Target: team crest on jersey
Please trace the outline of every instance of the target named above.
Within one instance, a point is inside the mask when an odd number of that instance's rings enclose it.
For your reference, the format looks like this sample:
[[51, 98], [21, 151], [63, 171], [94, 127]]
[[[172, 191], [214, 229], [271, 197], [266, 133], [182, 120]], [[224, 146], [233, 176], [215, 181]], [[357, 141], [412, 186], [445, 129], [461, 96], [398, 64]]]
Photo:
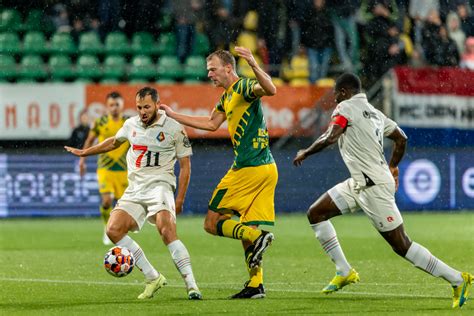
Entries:
[[156, 138], [159, 142], [161, 142], [165, 140], [165, 136], [163, 132], [161, 131]]
[[136, 137], [136, 132], [134, 129], [132, 132], [132, 137]]

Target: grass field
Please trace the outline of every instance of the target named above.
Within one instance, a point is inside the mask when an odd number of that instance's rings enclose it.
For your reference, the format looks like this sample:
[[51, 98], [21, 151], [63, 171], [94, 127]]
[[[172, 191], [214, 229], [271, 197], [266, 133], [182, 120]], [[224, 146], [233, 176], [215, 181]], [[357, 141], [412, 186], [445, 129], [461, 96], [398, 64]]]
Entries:
[[[449, 285], [441, 279], [436, 279], [415, 268], [394, 254], [364, 216], [348, 216], [332, 220], [350, 263], [360, 272], [361, 283], [346, 287], [343, 291], [327, 296], [318, 292], [333, 275], [335, 268], [320, 248], [304, 216], [300, 215], [280, 216], [274, 229], [276, 240], [265, 256], [265, 274], [267, 298], [262, 300], [227, 300], [228, 296], [240, 290], [247, 277], [241, 248], [238, 241], [207, 235], [202, 228], [202, 217], [181, 217], [178, 223], [180, 237], [189, 249], [196, 277], [204, 296], [204, 301], [187, 301], [183, 283], [173, 264], [167, 249], [161, 242], [152, 226], [147, 226], [141, 233], [132, 235], [142, 247], [150, 260], [168, 279], [169, 285], [160, 291], [154, 299], [145, 302], [135, 299], [142, 289], [142, 274], [137, 270], [125, 278], [116, 279], [107, 274], [102, 266], [103, 256], [108, 248], [101, 244], [101, 222], [97, 219], [17, 219], [0, 221], [0, 315], [25, 314], [92, 314], [99, 315], [118, 313], [125, 315], [164, 314], [281, 314], [422, 315], [474, 315], [474, 304], [472, 300], [460, 311], [451, 311], [451, 291]], [[405, 214], [405, 224], [411, 238], [424, 245], [441, 259], [460, 270], [474, 272], [474, 213], [453, 214]]]

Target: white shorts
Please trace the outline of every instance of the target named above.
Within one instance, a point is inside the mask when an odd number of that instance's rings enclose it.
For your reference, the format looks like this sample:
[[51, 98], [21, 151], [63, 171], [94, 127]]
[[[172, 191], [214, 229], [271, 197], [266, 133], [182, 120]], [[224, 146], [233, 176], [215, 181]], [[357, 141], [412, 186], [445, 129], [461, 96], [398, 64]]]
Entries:
[[357, 188], [354, 180], [350, 178], [329, 189], [328, 194], [342, 213], [351, 213], [356, 211], [362, 209], [371, 220], [374, 226], [378, 231], [383, 232], [390, 231], [396, 228], [404, 222], [395, 201], [395, 184], [381, 184], [368, 187]]
[[159, 183], [151, 189], [146, 192], [140, 192], [140, 195], [131, 195], [126, 192], [117, 202], [112, 212], [116, 210], [122, 210], [128, 213], [135, 221], [138, 227], [135, 231], [141, 230], [146, 220], [151, 224], [155, 226], [155, 215], [162, 211], [167, 211], [171, 213], [176, 221], [175, 204], [173, 189], [171, 185], [164, 183]]

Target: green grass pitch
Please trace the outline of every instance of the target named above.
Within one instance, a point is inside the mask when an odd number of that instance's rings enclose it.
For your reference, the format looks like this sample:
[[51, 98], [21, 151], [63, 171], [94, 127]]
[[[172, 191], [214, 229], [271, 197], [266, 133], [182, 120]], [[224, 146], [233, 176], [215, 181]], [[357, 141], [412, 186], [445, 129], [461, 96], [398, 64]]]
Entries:
[[[204, 301], [187, 301], [183, 283], [171, 260], [169, 253], [152, 226], [147, 225], [141, 233], [131, 235], [142, 247], [150, 260], [168, 279], [169, 285], [158, 292], [154, 299], [142, 302], [135, 299], [142, 289], [143, 278], [138, 269], [125, 278], [117, 279], [107, 274], [102, 265], [103, 257], [108, 248], [101, 244], [102, 225], [99, 219], [16, 219], [0, 221], [0, 315], [28, 314], [43, 315], [72, 314], [94, 315], [117, 314], [127, 315], [162, 314], [282, 314], [367, 315], [474, 315], [474, 304], [471, 300], [459, 311], [451, 311], [451, 291], [449, 285], [441, 279], [436, 279], [413, 267], [406, 261], [396, 256], [363, 215], [350, 215], [332, 220], [348, 259], [360, 274], [361, 282], [332, 295], [320, 295], [319, 291], [334, 274], [334, 267], [317, 242], [303, 214], [278, 216], [275, 228], [275, 242], [265, 255], [264, 268], [267, 297], [262, 300], [227, 300], [228, 296], [240, 290], [247, 278], [242, 250], [239, 241], [207, 235], [202, 228], [203, 217], [182, 217], [178, 219], [178, 233], [190, 252], [194, 272], [204, 296]], [[474, 212], [449, 214], [404, 214], [406, 229], [412, 239], [424, 245], [442, 260], [460, 270], [474, 272]]]

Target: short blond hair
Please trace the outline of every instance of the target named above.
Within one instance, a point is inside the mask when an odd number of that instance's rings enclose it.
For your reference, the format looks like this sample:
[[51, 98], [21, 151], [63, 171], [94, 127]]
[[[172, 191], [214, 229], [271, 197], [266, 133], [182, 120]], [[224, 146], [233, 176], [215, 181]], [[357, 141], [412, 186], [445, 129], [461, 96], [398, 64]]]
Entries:
[[234, 68], [232, 69], [236, 70], [236, 61], [234, 57], [229, 51], [220, 49], [221, 50], [214, 51], [214, 52], [207, 56], [206, 61], [208, 61], [210, 60], [215, 56], [220, 59], [223, 65], [227, 65], [229, 64]]

